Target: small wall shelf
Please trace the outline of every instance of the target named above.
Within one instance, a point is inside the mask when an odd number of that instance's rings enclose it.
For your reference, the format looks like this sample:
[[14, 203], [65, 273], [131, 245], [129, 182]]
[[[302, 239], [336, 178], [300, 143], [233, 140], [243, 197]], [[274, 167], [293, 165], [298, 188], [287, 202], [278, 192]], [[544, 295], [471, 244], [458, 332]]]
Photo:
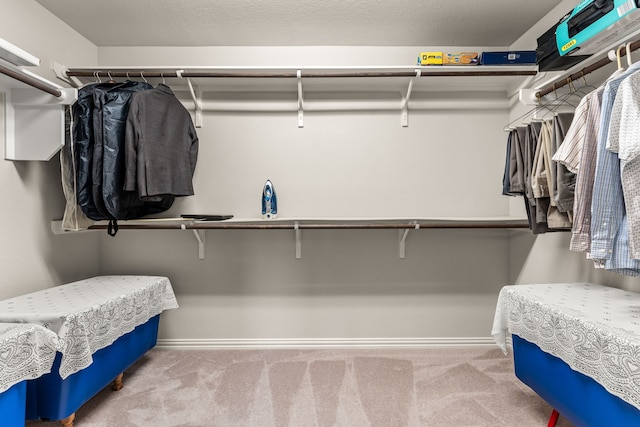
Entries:
[[0, 39], [0, 107], [4, 106], [4, 123], [5, 160], [48, 160], [56, 154], [64, 143], [64, 105], [71, 105], [77, 99], [77, 90], [62, 87], [22, 68], [22, 65], [39, 65], [39, 59]]
[[[234, 219], [223, 221], [197, 221], [180, 218], [146, 219], [123, 221], [118, 221], [119, 230], [177, 230], [192, 230], [198, 243], [199, 253], [199, 259], [205, 259], [205, 230], [295, 230], [295, 239], [296, 259], [301, 259], [301, 236], [302, 230], [331, 230], [335, 229], [352, 230], [371, 230], [394, 229], [398, 231], [399, 258], [405, 258], [405, 247], [408, 234], [411, 230], [446, 229], [529, 229], [528, 220], [510, 217], [491, 217], [489, 218], [399, 218], [395, 219], [385, 218], [325, 219], [301, 218], [297, 219], [285, 218], [272, 220], [252, 219]], [[107, 222], [100, 221], [89, 227], [89, 230], [106, 230], [108, 226]], [[52, 230], [57, 234], [74, 233], [63, 231], [60, 226], [60, 221], [53, 221]]]

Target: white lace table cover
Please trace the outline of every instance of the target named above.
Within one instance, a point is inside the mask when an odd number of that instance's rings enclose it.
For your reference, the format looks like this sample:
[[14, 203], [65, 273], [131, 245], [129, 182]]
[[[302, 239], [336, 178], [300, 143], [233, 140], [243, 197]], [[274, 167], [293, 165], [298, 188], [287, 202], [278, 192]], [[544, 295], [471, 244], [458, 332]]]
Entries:
[[574, 370], [584, 374], [601, 384], [607, 391], [640, 409], [640, 294], [594, 284], [582, 283], [564, 283], [556, 284], [518, 285], [506, 286], [500, 291], [492, 331], [493, 338], [507, 354], [506, 333], [514, 334], [536, 345], [546, 352], [561, 359]]
[[18, 322], [39, 324], [56, 333], [59, 339], [58, 350], [62, 355], [59, 373], [62, 379], [89, 366], [93, 362], [92, 355], [95, 351], [107, 347], [117, 339], [165, 310], [179, 307], [168, 278], [155, 276], [125, 276], [100, 276], [47, 289], [6, 300], [0, 302], [0, 322]]
[[50, 372], [55, 358], [57, 345], [57, 335], [51, 331], [39, 325], [15, 323], [0, 323], [0, 393], [4, 392], [14, 385], [26, 380], [34, 379]]

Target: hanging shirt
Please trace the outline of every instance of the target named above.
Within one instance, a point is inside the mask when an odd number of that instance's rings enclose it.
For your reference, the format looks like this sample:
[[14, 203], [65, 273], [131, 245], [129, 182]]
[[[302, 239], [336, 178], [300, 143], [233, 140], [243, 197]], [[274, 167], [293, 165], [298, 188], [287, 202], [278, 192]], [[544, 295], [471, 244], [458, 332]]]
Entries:
[[611, 122], [612, 132], [616, 127], [619, 136], [617, 141], [611, 140], [610, 145], [612, 150], [619, 149], [618, 153], [620, 161], [622, 186], [629, 229], [629, 236], [628, 240], [630, 255], [633, 259], [640, 259], [640, 73], [635, 73], [623, 81], [620, 85], [614, 107], [619, 113], [619, 123]]
[[611, 250], [609, 257], [602, 266], [606, 269], [617, 273], [632, 276], [640, 276], [640, 261], [632, 258], [629, 246], [629, 224], [624, 203], [622, 187], [622, 178], [619, 167], [617, 153], [619, 146], [619, 130], [624, 126], [621, 126], [621, 110], [623, 98], [616, 98], [611, 109], [611, 118], [609, 122], [609, 128], [605, 146], [608, 149], [602, 154], [610, 162], [602, 163], [604, 176], [609, 176], [618, 177], [618, 180], [613, 182], [609, 192], [613, 199], [612, 212], [619, 211], [621, 214], [617, 231], [612, 239]]
[[[595, 176], [593, 187], [591, 229], [592, 233], [591, 242], [591, 257], [602, 264], [611, 259], [618, 237], [625, 212], [620, 173], [619, 160], [617, 154], [607, 150], [608, 140], [612, 138], [616, 141], [618, 137], [619, 125], [610, 126], [612, 121], [619, 121], [618, 110], [612, 115], [613, 107], [620, 84], [630, 75], [640, 69], [640, 63], [635, 63], [625, 71], [618, 71], [606, 82], [602, 97], [602, 109], [601, 128], [598, 135], [597, 158]], [[610, 269], [618, 268], [618, 266], [610, 265]], [[612, 144], [617, 145], [617, 141]]]
[[600, 120], [600, 96], [601, 90], [595, 90], [583, 97], [575, 111], [574, 117], [565, 139], [553, 157], [554, 160], [564, 165], [569, 170], [577, 174], [573, 207], [574, 211], [573, 216], [572, 235], [570, 243], [570, 251], [589, 252], [591, 217], [591, 193], [593, 185], [593, 177], [595, 166], [595, 150]]

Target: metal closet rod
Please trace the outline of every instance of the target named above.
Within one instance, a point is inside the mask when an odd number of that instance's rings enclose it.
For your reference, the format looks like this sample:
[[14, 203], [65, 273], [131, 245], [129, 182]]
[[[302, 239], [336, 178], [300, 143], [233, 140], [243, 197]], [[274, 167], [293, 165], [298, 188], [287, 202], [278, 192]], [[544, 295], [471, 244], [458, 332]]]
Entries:
[[[183, 77], [198, 78], [297, 78], [297, 71], [289, 72], [230, 72], [208, 71], [171, 71], [165, 72], [155, 71], [148, 71], [137, 69], [125, 70], [101, 71], [82, 69], [71, 69], [66, 72], [68, 77], [103, 77], [122, 78], [126, 77], [163, 78]], [[528, 76], [537, 74], [536, 70], [514, 70], [496, 71], [470, 70], [466, 67], [465, 70], [455, 71], [430, 71], [421, 73], [419, 77], [498, 76]], [[333, 78], [356, 77], [416, 77], [415, 71], [351, 72], [302, 72], [300, 77], [311, 78]]]
[[[607, 57], [605, 57], [600, 60], [567, 77], [563, 78], [539, 91], [535, 94], [536, 98], [541, 98], [546, 95], [551, 93], [558, 89], [584, 77], [584, 76], [593, 72], [603, 67], [609, 65], [612, 61]], [[634, 51], [640, 48], [640, 41], [637, 41], [630, 44], [630, 51]], [[626, 49], [622, 49], [620, 53], [621, 58], [626, 55]]]
[[12, 69], [0, 64], [0, 73], [40, 90], [59, 98], [62, 96], [62, 91], [51, 86], [45, 84], [39, 80], [32, 77], [28, 75], [20, 73]]

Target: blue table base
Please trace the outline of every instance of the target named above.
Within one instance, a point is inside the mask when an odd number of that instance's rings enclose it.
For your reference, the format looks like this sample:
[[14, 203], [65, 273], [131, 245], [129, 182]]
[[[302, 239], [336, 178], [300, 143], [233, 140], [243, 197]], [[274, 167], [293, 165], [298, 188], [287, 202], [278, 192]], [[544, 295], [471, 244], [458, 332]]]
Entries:
[[570, 368], [564, 361], [543, 351], [537, 345], [512, 334], [515, 374], [520, 380], [531, 388], [564, 417], [577, 427], [640, 426], [640, 410], [607, 391], [604, 387], [591, 378]]
[[14, 385], [2, 393], [0, 395], [0, 410], [2, 426], [11, 427], [24, 427], [25, 423], [26, 397], [27, 381], [23, 381]]
[[97, 351], [92, 355], [93, 363], [86, 368], [69, 376], [63, 380], [58, 373], [62, 354], [57, 354], [51, 372], [37, 379], [28, 381], [26, 389], [26, 419], [62, 420], [72, 415], [85, 403], [113, 381], [118, 375], [124, 371], [156, 344], [159, 319], [158, 315], [128, 333], [122, 336], [109, 346]]

